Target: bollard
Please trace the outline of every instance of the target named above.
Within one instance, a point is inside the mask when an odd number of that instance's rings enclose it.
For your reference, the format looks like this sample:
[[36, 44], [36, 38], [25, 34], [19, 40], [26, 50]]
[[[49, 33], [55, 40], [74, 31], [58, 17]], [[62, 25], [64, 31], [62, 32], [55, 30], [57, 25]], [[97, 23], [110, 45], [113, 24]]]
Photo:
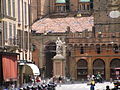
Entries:
[[84, 79], [82, 79], [82, 83], [84, 83]]
[[111, 79], [110, 77], [110, 83], [114, 82], [113, 81], [112, 77]]

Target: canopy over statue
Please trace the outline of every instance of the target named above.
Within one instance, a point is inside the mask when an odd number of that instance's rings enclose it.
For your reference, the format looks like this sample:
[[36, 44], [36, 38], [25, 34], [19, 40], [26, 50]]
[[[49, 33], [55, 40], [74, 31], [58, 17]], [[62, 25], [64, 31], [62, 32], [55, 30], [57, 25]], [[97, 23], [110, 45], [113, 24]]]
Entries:
[[65, 42], [62, 42], [58, 36], [58, 38], [56, 42], [56, 52], [57, 54], [61, 54], [62, 53], [62, 49]]

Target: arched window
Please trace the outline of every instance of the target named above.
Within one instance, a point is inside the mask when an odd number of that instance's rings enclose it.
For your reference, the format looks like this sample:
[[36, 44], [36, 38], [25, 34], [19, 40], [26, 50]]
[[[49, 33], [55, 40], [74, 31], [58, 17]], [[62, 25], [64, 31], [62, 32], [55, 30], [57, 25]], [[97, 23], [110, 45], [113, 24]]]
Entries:
[[47, 44], [44, 51], [45, 57], [45, 61], [43, 61], [45, 66], [45, 72], [44, 72], [46, 77], [52, 77], [53, 73], [53, 62], [52, 58], [56, 55], [56, 44], [53, 42], [51, 42]]
[[115, 76], [116, 72], [115, 74], [115, 68], [120, 68], [120, 59], [118, 58], [114, 58], [116, 59], [112, 59], [112, 61], [110, 63], [110, 77], [114, 79], [116, 78], [116, 74]]
[[78, 80], [85, 79], [86, 79], [88, 71], [88, 66], [87, 68], [88, 64], [87, 61], [84, 59], [80, 59], [77, 63], [77, 78]]
[[101, 46], [101, 52], [107, 51], [106, 50], [106, 45], [104, 44], [102, 45]]
[[101, 51], [100, 45], [96, 45], [96, 51], [98, 55], [99, 53], [100, 55]]
[[84, 46], [80, 47], [80, 54], [84, 54], [84, 47], [82, 47]]
[[101, 59], [96, 59], [93, 63], [93, 72], [95, 76], [99, 71], [101, 73], [104, 78], [105, 76], [105, 64], [103, 60]]
[[113, 51], [114, 53], [118, 53], [119, 51], [118, 45], [116, 44], [114, 44], [113, 47]]

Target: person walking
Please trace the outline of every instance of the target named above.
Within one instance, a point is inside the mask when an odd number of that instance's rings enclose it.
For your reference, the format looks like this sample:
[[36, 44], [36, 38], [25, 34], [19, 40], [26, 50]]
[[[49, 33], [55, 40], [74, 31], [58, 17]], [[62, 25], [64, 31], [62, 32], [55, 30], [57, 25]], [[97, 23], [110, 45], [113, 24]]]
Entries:
[[95, 81], [93, 80], [91, 80], [91, 85], [90, 90], [95, 90], [94, 85], [95, 87]]
[[90, 80], [90, 75], [88, 73], [87, 77], [88, 83]]
[[108, 86], [106, 86], [106, 90], [110, 90], [110, 87]]
[[36, 77], [36, 81], [37, 83], [41, 82], [41, 77], [39, 76]]
[[59, 79], [60, 86], [61, 86], [62, 80], [61, 74], [58, 79]]
[[99, 71], [96, 77], [97, 78], [97, 82], [102, 83], [102, 77], [100, 73]]

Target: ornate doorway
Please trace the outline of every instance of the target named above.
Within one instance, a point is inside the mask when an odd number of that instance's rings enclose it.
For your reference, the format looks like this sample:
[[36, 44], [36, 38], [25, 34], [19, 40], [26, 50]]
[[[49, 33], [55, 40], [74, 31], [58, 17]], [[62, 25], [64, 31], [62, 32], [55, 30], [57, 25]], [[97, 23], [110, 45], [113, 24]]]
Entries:
[[86, 77], [87, 77], [88, 70], [88, 66], [87, 68], [88, 64], [87, 61], [83, 59], [80, 59], [77, 63], [77, 78], [78, 80], [87, 79]]
[[110, 64], [110, 77], [114, 79], [116, 78], [115, 72], [115, 68], [120, 68], [120, 59], [116, 58], [114, 60], [113, 58]]
[[56, 55], [56, 44], [54, 42], [50, 42], [52, 43], [47, 44], [45, 48], [45, 77], [52, 77], [53, 75], [53, 62], [52, 58]]
[[96, 59], [93, 63], [93, 74], [96, 75], [99, 71], [100, 73], [104, 79], [105, 77], [105, 64], [103, 60], [101, 59]]

